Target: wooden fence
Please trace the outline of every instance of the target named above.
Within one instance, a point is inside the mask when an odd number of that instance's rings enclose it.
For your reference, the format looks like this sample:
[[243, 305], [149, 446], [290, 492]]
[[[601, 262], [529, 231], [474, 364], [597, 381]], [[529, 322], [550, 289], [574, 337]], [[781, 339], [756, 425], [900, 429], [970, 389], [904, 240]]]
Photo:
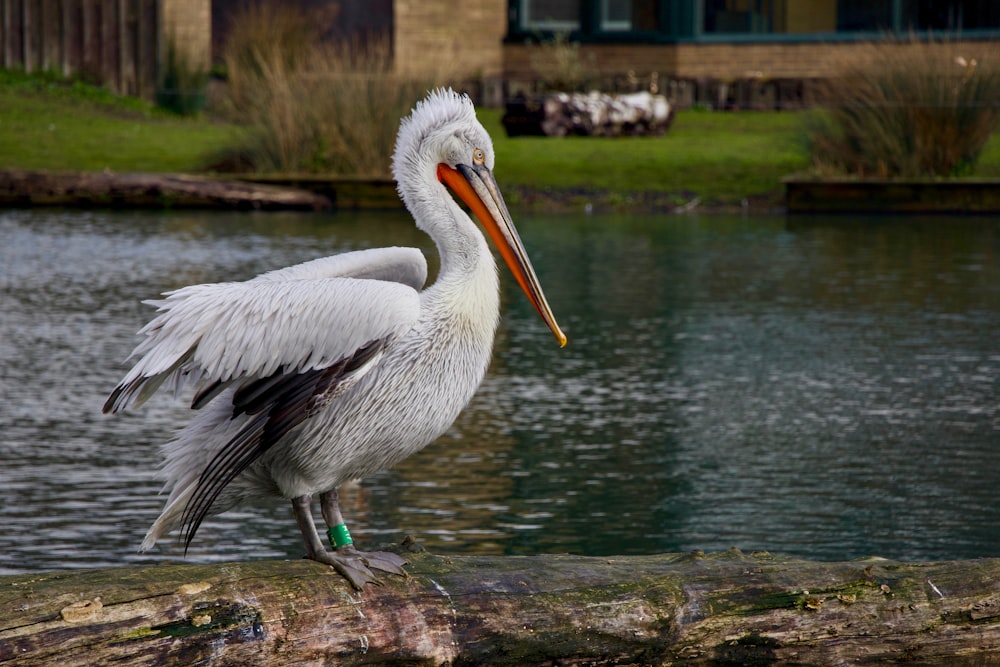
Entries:
[[0, 66], [25, 70], [29, 72], [49, 71], [80, 78], [106, 87], [116, 93], [152, 99], [156, 92], [158, 71], [157, 64], [160, 60], [160, 35], [158, 0], [0, 0]]

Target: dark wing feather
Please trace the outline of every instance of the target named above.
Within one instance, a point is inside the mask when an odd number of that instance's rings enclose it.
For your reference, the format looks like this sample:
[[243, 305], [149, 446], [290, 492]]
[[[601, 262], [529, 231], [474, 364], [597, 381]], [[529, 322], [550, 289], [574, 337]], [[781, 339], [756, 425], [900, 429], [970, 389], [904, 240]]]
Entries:
[[212, 505], [227, 485], [265, 451], [260, 436], [268, 415], [259, 415], [241, 430], [213, 459], [202, 474], [195, 492], [187, 504], [182, 519], [182, 529], [184, 533], [185, 554], [193, 539], [195, 534], [208, 513]]
[[[192, 400], [191, 409], [199, 410], [210, 402], [230, 385], [230, 382], [220, 380], [216, 380], [196, 393]], [[112, 400], [109, 397], [109, 402]]]
[[182, 517], [182, 528], [185, 538], [185, 550], [189, 547], [197, 530], [210, 511], [212, 505], [228, 484], [292, 430], [303, 422], [332, 399], [351, 375], [376, 357], [386, 345], [386, 339], [368, 342], [354, 353], [323, 369], [314, 369], [296, 373], [287, 373], [281, 368], [270, 376], [250, 382], [240, 387], [233, 395], [233, 419], [245, 414], [253, 417], [216, 455], [208, 464], [199, 479], [196, 490], [188, 502]]

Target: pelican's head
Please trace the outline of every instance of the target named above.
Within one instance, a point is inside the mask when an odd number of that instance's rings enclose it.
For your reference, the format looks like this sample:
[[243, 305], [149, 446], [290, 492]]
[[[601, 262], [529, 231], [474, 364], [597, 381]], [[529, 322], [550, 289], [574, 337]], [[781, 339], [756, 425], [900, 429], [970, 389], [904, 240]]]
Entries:
[[[417, 104], [412, 113], [401, 122], [393, 158], [393, 172], [401, 198], [412, 212], [435, 210], [434, 202], [443, 195], [445, 185], [466, 204], [480, 221], [496, 245], [515, 278], [561, 346], [565, 345], [566, 337], [557, 324], [544, 295], [493, 175], [494, 157], [492, 139], [477, 119], [471, 99], [450, 89], [437, 89]], [[417, 225], [422, 227], [435, 221], [416, 216]]]
[[429, 93], [427, 97], [417, 103], [411, 114], [402, 120], [397, 138], [393, 160], [393, 174], [404, 198], [412, 194], [410, 185], [415, 186], [416, 175], [436, 174], [437, 164], [443, 163], [455, 168], [460, 164], [473, 162], [473, 150], [482, 150], [484, 163], [491, 170], [494, 165], [493, 145], [490, 136], [478, 121], [473, 103], [467, 95], [457, 93], [450, 89], [438, 89]]

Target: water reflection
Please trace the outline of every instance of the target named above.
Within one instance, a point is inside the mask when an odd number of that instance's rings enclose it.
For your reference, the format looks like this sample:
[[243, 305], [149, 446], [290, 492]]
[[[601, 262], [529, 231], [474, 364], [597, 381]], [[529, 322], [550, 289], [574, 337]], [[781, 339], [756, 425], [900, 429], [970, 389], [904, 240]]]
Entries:
[[[493, 366], [481, 390], [448, 435], [403, 464], [343, 492], [355, 537], [367, 543], [399, 540], [407, 532], [438, 552], [612, 554], [724, 548], [763, 549], [825, 560], [874, 554], [911, 560], [999, 555], [1000, 419], [998, 393], [1000, 302], [1000, 222], [984, 219], [714, 217], [557, 217], [520, 220], [524, 240], [571, 345], [561, 351], [505, 272], [504, 317]], [[169, 396], [159, 397], [138, 413], [104, 419], [99, 406], [121, 375], [134, 332], [150, 315], [138, 300], [192, 282], [236, 279], [332, 252], [389, 244], [429, 246], [402, 214], [355, 215], [32, 212], [0, 212], [0, 461], [0, 572], [180, 559], [182, 550], [169, 542], [157, 554], [137, 556], [134, 549], [159, 509], [156, 448], [186, 414]], [[269, 502], [206, 521], [188, 555], [188, 561], [300, 556], [298, 533], [285, 502]]]

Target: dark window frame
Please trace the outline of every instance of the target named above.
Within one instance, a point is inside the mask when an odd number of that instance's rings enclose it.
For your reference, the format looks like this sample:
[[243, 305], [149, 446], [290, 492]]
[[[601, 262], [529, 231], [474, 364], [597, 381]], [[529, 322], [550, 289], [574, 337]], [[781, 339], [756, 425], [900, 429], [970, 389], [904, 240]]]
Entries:
[[[676, 43], [786, 43], [819, 42], [841, 43], [846, 42], [879, 41], [890, 37], [908, 37], [912, 34], [921, 39], [960, 38], [974, 40], [1000, 39], [1000, 27], [953, 30], [914, 30], [910, 15], [904, 12], [905, 6], [928, 0], [890, 0], [892, 26], [888, 29], [841, 30], [805, 33], [745, 32], [705, 32], [704, 27], [704, 0], [659, 0], [657, 24], [659, 28], [655, 30], [600, 30], [600, 0], [578, 0], [580, 24], [577, 30], [564, 31], [524, 29], [521, 20], [521, 4], [527, 0], [509, 0], [508, 30], [504, 42], [509, 43], [533, 43], [550, 40], [560, 33], [567, 34], [570, 41], [586, 43], [651, 44]], [[973, 2], [977, 0], [952, 0], [957, 4]]]

